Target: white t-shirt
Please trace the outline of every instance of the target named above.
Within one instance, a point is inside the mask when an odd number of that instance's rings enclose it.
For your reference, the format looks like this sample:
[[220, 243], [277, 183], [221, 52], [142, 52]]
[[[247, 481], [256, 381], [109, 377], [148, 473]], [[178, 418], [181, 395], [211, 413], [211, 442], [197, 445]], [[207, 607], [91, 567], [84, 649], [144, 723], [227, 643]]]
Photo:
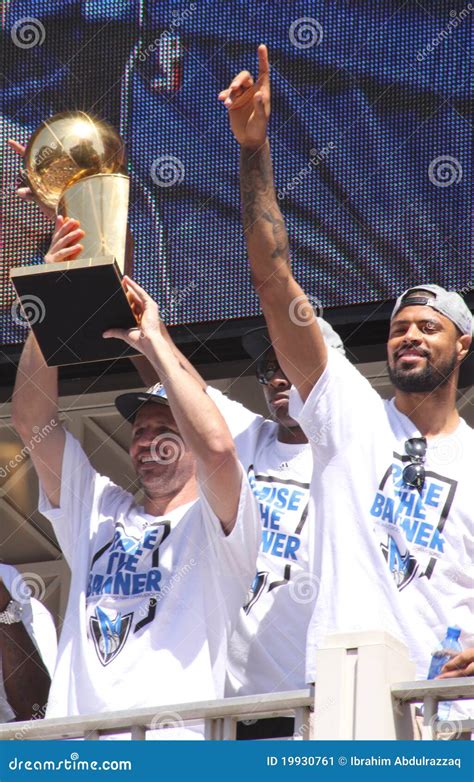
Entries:
[[[28, 598], [28, 587], [19, 572], [12, 566], [0, 563], [0, 576], [9, 592], [22, 606], [22, 621], [29, 635], [37, 648], [50, 675], [53, 675], [56, 660], [57, 644], [57, 637], [54, 622], [47, 608], [38, 600], [32, 597]], [[7, 699], [3, 679], [2, 663], [0, 658], [0, 723], [15, 720], [15, 715]], [[42, 716], [41, 712], [46, 704], [39, 704], [38, 716]]]
[[474, 461], [474, 431], [462, 420], [453, 434], [428, 440], [425, 484], [421, 493], [403, 484], [401, 474], [405, 465], [411, 461], [405, 453], [405, 440], [421, 435], [410, 419], [396, 409], [394, 401], [384, 401], [361, 374], [341, 355], [330, 350], [327, 367], [301, 410], [301, 400], [294, 390], [290, 401], [291, 415], [297, 416], [312, 445], [317, 463], [312, 482], [311, 496], [317, 498], [318, 522], [316, 533], [315, 563], [320, 586], [308, 636], [308, 675], [314, 675], [315, 650], [327, 633], [371, 629], [386, 629], [406, 642], [417, 667], [417, 678], [426, 678], [432, 652], [445, 636], [447, 626], [457, 624], [462, 628], [461, 641], [464, 647], [474, 647], [473, 576], [474, 542], [474, 482], [471, 474]]
[[215, 389], [207, 388], [208, 392], [224, 416], [235, 441], [240, 461], [247, 471], [250, 483], [257, 498], [261, 517], [262, 535], [255, 578], [239, 617], [229, 648], [229, 669], [225, 695], [246, 695], [298, 689], [305, 686], [305, 650], [307, 629], [312, 614], [316, 591], [309, 558], [313, 546], [309, 544], [313, 525], [308, 518], [309, 487], [312, 471], [312, 454], [309, 444], [292, 445], [279, 442], [277, 438], [278, 424], [252, 413], [240, 404], [229, 399]]
[[68, 604], [59, 646], [58, 659], [47, 712], [47, 717], [67, 716], [205, 700], [223, 697], [228, 640], [254, 572], [258, 541], [258, 514], [251, 490], [244, 475], [236, 524], [227, 538], [204, 496], [161, 517], [150, 516], [134, 503], [133, 496], [94, 471], [79, 443], [67, 432], [62, 471], [60, 508], [53, 508], [41, 490], [39, 510], [50, 519], [72, 574]]

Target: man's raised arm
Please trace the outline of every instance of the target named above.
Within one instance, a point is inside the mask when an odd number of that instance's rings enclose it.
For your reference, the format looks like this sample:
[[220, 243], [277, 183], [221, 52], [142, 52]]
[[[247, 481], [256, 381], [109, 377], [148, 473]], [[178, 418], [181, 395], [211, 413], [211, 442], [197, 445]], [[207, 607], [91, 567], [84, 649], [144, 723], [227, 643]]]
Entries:
[[[48, 367], [32, 332], [25, 343], [18, 368], [12, 402], [12, 417], [13, 425], [28, 450], [39, 479], [48, 498], [53, 506], [58, 507], [60, 499], [61, 474], [65, 440], [65, 433], [58, 419], [58, 373], [57, 368]], [[75, 257], [83, 248], [79, 243], [84, 234], [77, 221], [59, 216], [56, 219], [55, 230], [50, 247], [45, 257], [45, 263], [54, 263]]]
[[294, 278], [291, 271], [286, 227], [276, 197], [267, 128], [270, 111], [270, 73], [266, 46], [262, 45], [258, 48], [259, 74], [256, 84], [249, 72], [244, 71], [238, 74], [227, 89], [220, 93], [219, 98], [229, 110], [229, 119], [233, 133], [240, 146], [240, 175], [243, 225], [249, 257], [253, 282], [258, 295], [280, 365], [290, 380], [297, 388], [302, 398], [306, 399], [325, 367], [327, 359], [326, 347], [312, 308], [303, 291]]
[[242, 473], [229, 429], [213, 401], [206, 392], [201, 381], [188, 371], [167, 336], [162, 332], [157, 305], [136, 282], [125, 276], [124, 281], [132, 305], [139, 321], [139, 326], [128, 330], [110, 329], [103, 336], [123, 339], [129, 345], [143, 353], [153, 366], [165, 387], [170, 408], [184, 443], [192, 452], [196, 461], [198, 478], [203, 492], [214, 513], [218, 517], [225, 532], [230, 533], [235, 524], [240, 498]]
[[28, 451], [39, 479], [48, 498], [52, 505], [58, 507], [60, 499], [61, 474], [65, 440], [65, 433], [58, 419], [58, 380], [57, 369], [48, 367], [45, 362], [34, 335], [30, 333], [23, 349], [18, 368], [12, 402], [12, 423]]

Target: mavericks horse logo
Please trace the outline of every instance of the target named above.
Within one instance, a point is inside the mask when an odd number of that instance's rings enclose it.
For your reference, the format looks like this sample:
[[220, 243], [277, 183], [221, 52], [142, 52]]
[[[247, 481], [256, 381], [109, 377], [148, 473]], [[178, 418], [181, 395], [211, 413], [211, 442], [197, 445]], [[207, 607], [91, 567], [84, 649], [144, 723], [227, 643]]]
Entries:
[[133, 613], [122, 616], [120, 611], [105, 610], [97, 606], [95, 614], [90, 619], [90, 626], [91, 634], [97, 654], [102, 665], [107, 665], [115, 659], [123, 647], [127, 639], [130, 629], [133, 617]]

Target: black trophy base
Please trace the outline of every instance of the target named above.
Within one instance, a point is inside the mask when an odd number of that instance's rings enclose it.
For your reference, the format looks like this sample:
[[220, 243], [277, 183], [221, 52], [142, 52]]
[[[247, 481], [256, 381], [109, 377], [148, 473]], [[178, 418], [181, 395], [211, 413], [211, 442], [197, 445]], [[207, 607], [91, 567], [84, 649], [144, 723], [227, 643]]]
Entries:
[[22, 267], [11, 271], [11, 278], [24, 311], [37, 340], [47, 365], [53, 367], [116, 359], [138, 354], [120, 339], [104, 339], [101, 334], [109, 328], [129, 329], [137, 324], [121, 283], [121, 274], [113, 256], [93, 259], [76, 260], [39, 266]]

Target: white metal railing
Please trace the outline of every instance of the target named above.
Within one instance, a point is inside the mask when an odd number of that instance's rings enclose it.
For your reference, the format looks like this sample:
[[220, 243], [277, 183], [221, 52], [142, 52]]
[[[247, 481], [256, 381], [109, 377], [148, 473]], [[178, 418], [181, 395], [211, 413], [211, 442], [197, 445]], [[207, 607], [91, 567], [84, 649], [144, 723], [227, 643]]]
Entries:
[[[387, 634], [378, 632], [362, 632], [329, 636], [316, 654], [317, 686], [295, 691], [183, 704], [74, 717], [37, 720], [0, 725], [0, 740], [23, 739], [27, 740], [96, 739], [112, 735], [135, 740], [145, 740], [147, 731], [171, 727], [185, 728], [196, 722], [204, 723], [204, 738], [212, 740], [235, 740], [237, 722], [292, 715], [295, 721], [291, 739], [345, 740], [416, 739], [457, 738], [474, 730], [474, 720], [440, 720], [437, 715], [438, 702], [474, 699], [474, 677], [435, 681], [413, 681], [414, 665], [410, 662], [406, 647]], [[418, 733], [414, 704], [423, 704], [422, 724]]]
[[422, 681], [399, 683], [391, 685], [391, 694], [395, 710], [404, 710], [411, 704], [423, 704], [422, 715], [421, 736], [422, 740], [431, 740], [439, 737], [456, 739], [463, 734], [474, 732], [474, 719], [461, 719], [449, 714], [447, 718], [439, 718], [438, 713], [438, 706], [440, 702], [448, 702], [465, 700], [474, 698], [474, 676], [457, 679]]
[[37, 720], [0, 725], [0, 740], [22, 739], [31, 740], [51, 739], [55, 740], [83, 738], [96, 740], [102, 736], [124, 734], [123, 738], [144, 739], [147, 731], [172, 727], [182, 728], [197, 721], [205, 724], [205, 737], [214, 740], [236, 739], [236, 721], [285, 716], [295, 716], [294, 738], [309, 739], [310, 712], [314, 699], [312, 688], [301, 690], [257, 696], [246, 696], [194, 703], [174, 704], [153, 709], [149, 708], [86, 716]]

